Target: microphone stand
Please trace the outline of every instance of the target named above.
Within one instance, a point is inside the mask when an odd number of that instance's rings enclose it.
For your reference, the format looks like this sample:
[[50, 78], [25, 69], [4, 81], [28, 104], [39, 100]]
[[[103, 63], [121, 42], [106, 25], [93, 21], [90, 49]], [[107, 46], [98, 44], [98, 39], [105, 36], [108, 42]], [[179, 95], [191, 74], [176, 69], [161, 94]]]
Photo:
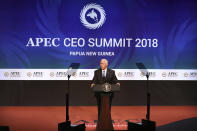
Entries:
[[150, 120], [150, 97], [151, 95], [149, 89], [149, 82], [148, 84], [149, 80], [149, 76], [148, 71], [146, 75], [147, 81], [146, 80], [147, 94], [147, 110], [146, 119], [149, 120]]
[[68, 81], [67, 89], [66, 96], [66, 122], [69, 126], [71, 123], [69, 120], [69, 82], [71, 75], [67, 75]]
[[70, 89], [69, 91], [70, 85], [70, 80], [71, 74], [69, 74], [69, 69], [74, 69], [74, 70], [78, 69], [80, 64], [78, 63], [72, 63], [69, 67], [68, 72], [67, 70], [68, 75], [67, 73], [68, 83], [67, 88], [65, 88], [65, 96], [66, 102], [65, 100], [66, 112], [66, 120], [64, 122], [58, 123], [58, 131], [61, 131], [70, 130], [68, 131], [72, 130], [81, 131], [85, 131], [85, 123], [83, 124], [73, 125], [75, 126], [71, 125], [71, 121], [69, 119], [69, 97]]

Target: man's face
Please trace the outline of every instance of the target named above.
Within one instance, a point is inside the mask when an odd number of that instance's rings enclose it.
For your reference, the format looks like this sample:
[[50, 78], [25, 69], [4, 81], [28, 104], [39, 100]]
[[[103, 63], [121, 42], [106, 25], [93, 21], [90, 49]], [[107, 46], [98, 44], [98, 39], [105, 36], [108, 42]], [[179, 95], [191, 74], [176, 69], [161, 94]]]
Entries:
[[100, 66], [102, 70], [105, 70], [106, 69], [108, 65], [106, 60], [101, 60], [100, 62]]

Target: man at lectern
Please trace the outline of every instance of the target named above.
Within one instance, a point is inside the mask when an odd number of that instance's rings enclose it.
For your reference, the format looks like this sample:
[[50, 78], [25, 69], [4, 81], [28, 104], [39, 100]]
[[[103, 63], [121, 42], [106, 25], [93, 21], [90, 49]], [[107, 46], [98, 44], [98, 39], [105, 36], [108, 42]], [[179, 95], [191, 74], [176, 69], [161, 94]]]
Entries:
[[[100, 68], [94, 72], [94, 76], [92, 81], [91, 88], [93, 88], [95, 84], [102, 84], [107, 83], [112, 84], [116, 84], [120, 86], [120, 83], [119, 83], [115, 74], [115, 71], [106, 67], [108, 67], [108, 60], [106, 59], [101, 59], [100, 64]], [[95, 96], [97, 100], [98, 112], [98, 118], [100, 113], [101, 99], [101, 93], [95, 93]], [[110, 103], [109, 101], [110, 105], [110, 112], [111, 110], [111, 106], [113, 95], [113, 91], [112, 94], [110, 97]]]

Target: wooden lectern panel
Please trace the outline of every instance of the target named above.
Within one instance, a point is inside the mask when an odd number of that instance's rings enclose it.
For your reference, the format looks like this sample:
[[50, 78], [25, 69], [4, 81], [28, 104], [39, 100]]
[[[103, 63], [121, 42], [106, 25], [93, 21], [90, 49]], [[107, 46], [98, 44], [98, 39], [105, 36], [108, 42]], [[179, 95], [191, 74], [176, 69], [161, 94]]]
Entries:
[[109, 100], [111, 93], [102, 93], [101, 96], [102, 97], [101, 100], [100, 114], [99, 117], [96, 130], [98, 131], [107, 130], [111, 131], [113, 130], [113, 126], [111, 118], [111, 115], [109, 107]]

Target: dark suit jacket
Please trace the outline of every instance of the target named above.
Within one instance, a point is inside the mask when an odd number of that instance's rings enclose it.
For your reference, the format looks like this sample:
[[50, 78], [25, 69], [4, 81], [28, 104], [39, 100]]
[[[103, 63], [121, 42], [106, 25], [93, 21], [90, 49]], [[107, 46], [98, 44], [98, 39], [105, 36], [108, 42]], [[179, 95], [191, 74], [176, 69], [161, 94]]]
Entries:
[[102, 69], [100, 68], [94, 72], [94, 76], [92, 82], [92, 83], [97, 84], [105, 84], [103, 83], [116, 84], [118, 82], [117, 78], [115, 74], [115, 71], [108, 68], [107, 67], [107, 71], [106, 78], [103, 78], [102, 75]]

